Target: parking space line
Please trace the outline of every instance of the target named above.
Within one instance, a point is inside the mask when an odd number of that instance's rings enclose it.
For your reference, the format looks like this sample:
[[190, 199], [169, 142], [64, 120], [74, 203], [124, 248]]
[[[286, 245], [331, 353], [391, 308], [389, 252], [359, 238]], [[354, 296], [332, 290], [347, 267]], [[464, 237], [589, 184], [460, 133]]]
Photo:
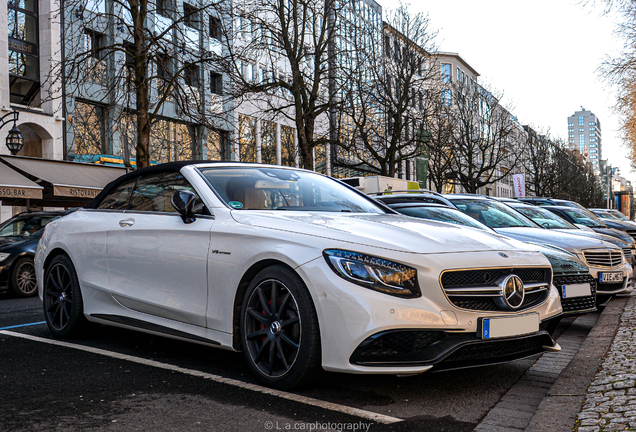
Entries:
[[37, 322], [25, 324], [10, 326], [0, 328], [0, 330], [5, 330], [9, 329], [18, 328], [24, 327], [38, 325], [47, 323], [45, 322], [47, 321], [43, 321], [41, 322]]
[[58, 346], [70, 348], [153, 367], [177, 372], [257, 392], [304, 404], [342, 413], [385, 424], [390, 424], [404, 421], [402, 419], [352, 407], [342, 405], [261, 386], [192, 369], [183, 368], [178, 366], [138, 357], [72, 343], [4, 330], [0, 330], [0, 334]]

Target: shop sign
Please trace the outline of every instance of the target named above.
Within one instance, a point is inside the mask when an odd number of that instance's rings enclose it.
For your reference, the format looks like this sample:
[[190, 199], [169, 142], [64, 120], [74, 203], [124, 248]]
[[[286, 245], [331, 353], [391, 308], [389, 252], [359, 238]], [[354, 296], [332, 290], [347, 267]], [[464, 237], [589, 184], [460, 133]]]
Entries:
[[42, 190], [40, 189], [24, 188], [8, 186], [0, 186], [0, 199], [5, 199], [9, 198], [16, 199], [42, 199]]
[[19, 53], [31, 55], [36, 56], [38, 55], [38, 46], [29, 42], [17, 39], [9, 38], [9, 50], [11, 50]]
[[83, 188], [78, 187], [60, 186], [54, 186], [54, 195], [84, 199], [91, 199], [98, 195], [101, 191], [101, 189]]

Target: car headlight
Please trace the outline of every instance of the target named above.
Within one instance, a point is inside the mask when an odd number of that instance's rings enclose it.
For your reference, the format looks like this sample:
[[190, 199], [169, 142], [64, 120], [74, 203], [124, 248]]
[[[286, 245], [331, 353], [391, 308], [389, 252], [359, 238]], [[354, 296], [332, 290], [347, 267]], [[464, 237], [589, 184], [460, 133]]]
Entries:
[[358, 285], [391, 295], [407, 298], [421, 297], [421, 293], [417, 281], [417, 272], [414, 268], [401, 264], [375, 257], [354, 252], [339, 250], [325, 250], [323, 254], [327, 262], [334, 272], [345, 279]]
[[8, 258], [11, 254], [9, 253], [0, 253], [0, 262], [1, 262]]

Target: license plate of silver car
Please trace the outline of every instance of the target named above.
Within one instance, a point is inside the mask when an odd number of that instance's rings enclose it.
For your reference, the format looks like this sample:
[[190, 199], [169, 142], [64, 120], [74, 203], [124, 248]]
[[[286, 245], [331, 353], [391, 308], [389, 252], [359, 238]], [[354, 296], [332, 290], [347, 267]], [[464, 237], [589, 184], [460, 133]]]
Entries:
[[539, 314], [534, 313], [517, 316], [505, 317], [482, 318], [481, 334], [477, 334], [483, 339], [492, 339], [516, 336], [533, 333], [539, 331]]
[[591, 287], [589, 283], [585, 283], [581, 284], [561, 285], [562, 297], [566, 299], [591, 295]]
[[604, 273], [600, 273], [600, 281], [601, 283], [622, 282], [624, 278], [623, 273], [621, 272], [602, 272]]

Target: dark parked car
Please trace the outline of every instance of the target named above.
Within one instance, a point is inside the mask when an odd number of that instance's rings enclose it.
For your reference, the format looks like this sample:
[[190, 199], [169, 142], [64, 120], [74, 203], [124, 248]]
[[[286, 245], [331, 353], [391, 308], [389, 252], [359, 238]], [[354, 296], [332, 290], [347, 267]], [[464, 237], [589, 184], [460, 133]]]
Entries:
[[[549, 208], [556, 206], [578, 208], [584, 213], [586, 217], [606, 225], [605, 228], [610, 228], [610, 231], [603, 231], [602, 233], [626, 240], [617, 234], [616, 231], [620, 231], [627, 234], [636, 240], [636, 227], [630, 222], [625, 222], [621, 220], [603, 219], [602, 222], [598, 216], [583, 206], [576, 202], [562, 199], [546, 198], [538, 198], [523, 198], [519, 200], [532, 204], [542, 206]], [[602, 232], [598, 230], [593, 228], [596, 232]]]
[[[631, 244], [636, 236], [636, 229], [631, 229], [627, 230], [614, 228], [608, 220], [602, 220], [588, 210], [576, 207], [564, 206], [546, 206], [544, 207], [567, 221], [576, 225], [582, 225], [592, 229], [595, 232], [618, 238]], [[619, 220], [614, 222], [621, 223]]]
[[46, 211], [48, 212], [31, 212], [18, 214], [0, 225], [0, 291], [12, 290], [17, 296], [24, 297], [37, 295], [37, 288], [34, 265], [34, 257], [37, 246], [45, 226], [50, 222], [62, 216], [64, 212]]

